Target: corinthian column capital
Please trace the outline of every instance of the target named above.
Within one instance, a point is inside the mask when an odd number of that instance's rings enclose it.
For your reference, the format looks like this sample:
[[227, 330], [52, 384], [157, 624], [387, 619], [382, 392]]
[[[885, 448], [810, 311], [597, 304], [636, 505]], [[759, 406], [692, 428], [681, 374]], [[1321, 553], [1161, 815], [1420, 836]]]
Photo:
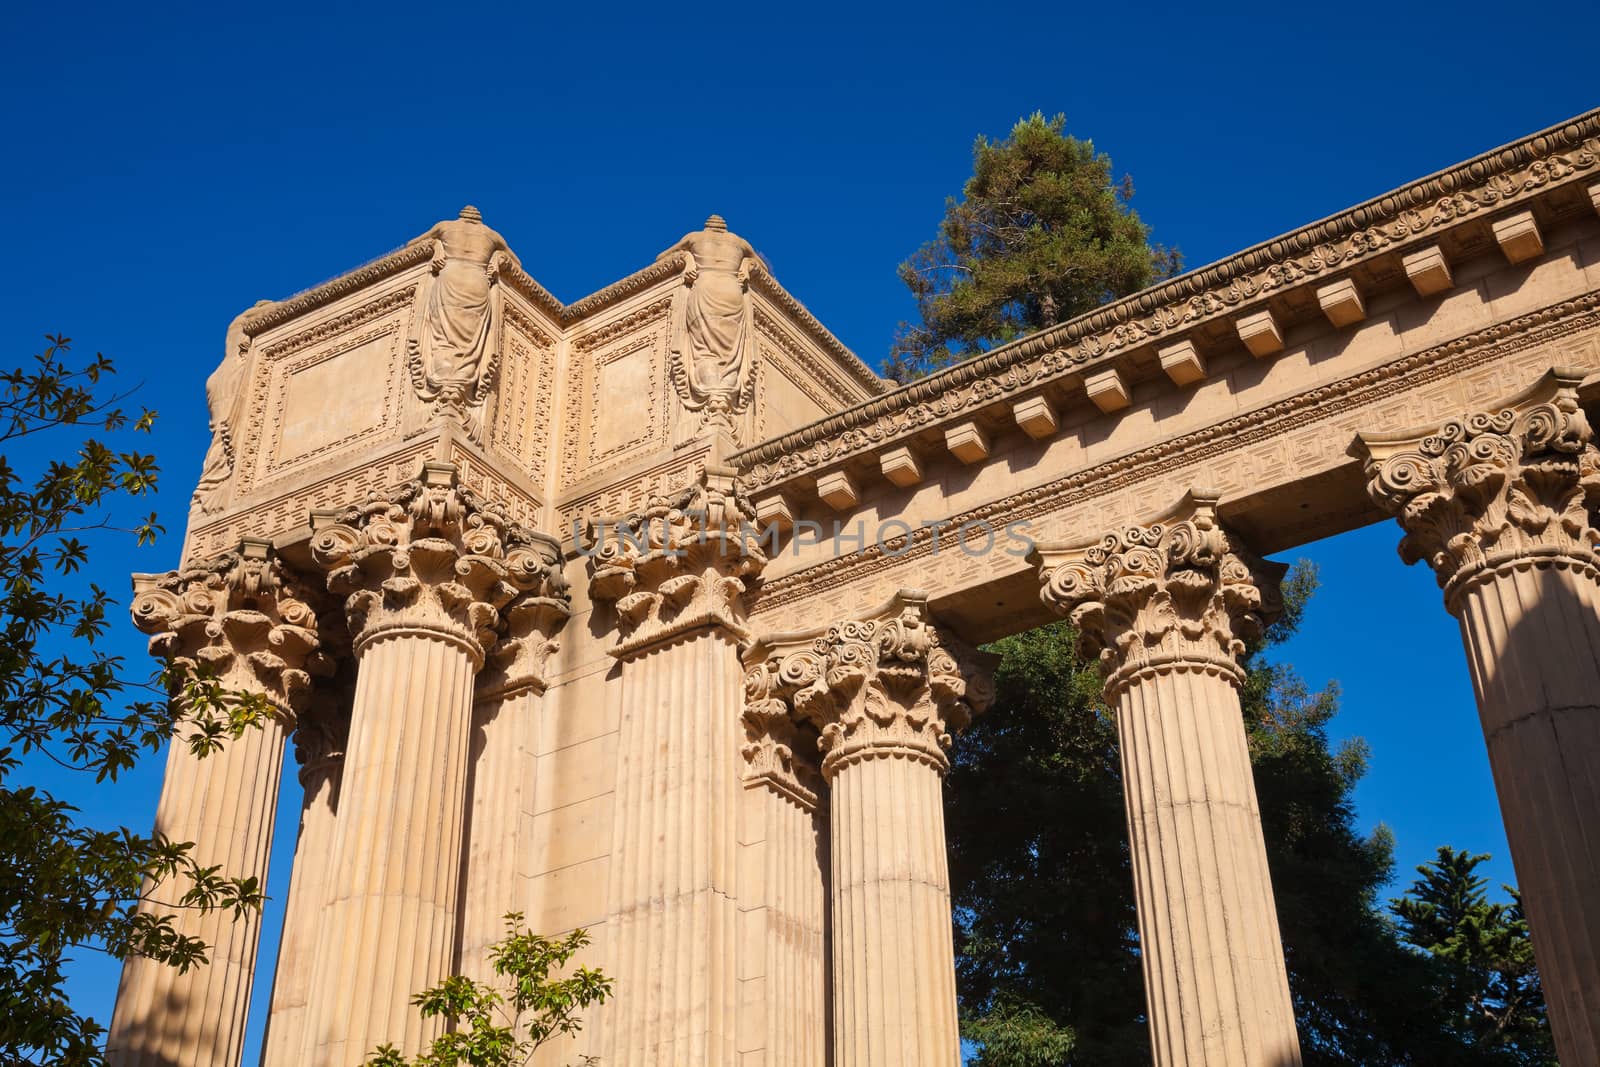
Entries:
[[479, 698], [505, 696], [526, 689], [545, 690], [547, 662], [561, 645], [555, 636], [571, 614], [570, 589], [563, 573], [564, 556], [559, 541], [539, 532], [514, 530], [506, 557], [508, 580], [517, 594], [503, 612], [497, 641], [478, 680]]
[[756, 532], [754, 509], [739, 491], [732, 468], [708, 466], [700, 480], [673, 495], [653, 497], [644, 510], [618, 520], [596, 523], [591, 530], [591, 595], [596, 600], [614, 602], [623, 637], [611, 653], [620, 658], [701, 627], [720, 626], [742, 640], [749, 636], [743, 620], [742, 596], [768, 560]]
[[135, 626], [150, 636], [150, 653], [175, 668], [171, 678], [174, 696], [198, 669], [215, 678], [225, 692], [259, 692], [283, 714], [292, 716], [303, 710], [311, 691], [311, 674], [329, 672], [315, 608], [318, 590], [302, 581], [273, 554], [269, 541], [247, 538], [239, 548], [188, 568], [157, 574], [133, 574], [134, 597], [130, 610]]
[[1041, 570], [1043, 603], [1075, 625], [1084, 655], [1100, 657], [1108, 698], [1145, 672], [1196, 670], [1222, 675], [1238, 686], [1245, 676], [1239, 663], [1247, 644], [1281, 608], [1279, 584], [1286, 567], [1255, 557], [1217, 518], [1215, 492], [1192, 490], [1174, 510], [1155, 523], [1128, 526], [1094, 543], [1075, 547], [1038, 546], [1034, 557]]
[[501, 609], [519, 593], [507, 560], [525, 533], [458, 482], [454, 465], [429, 462], [419, 477], [393, 490], [371, 494], [365, 502], [333, 515], [315, 515], [311, 552], [317, 564], [326, 570], [329, 591], [345, 596], [346, 616], [357, 656], [374, 638], [397, 633], [424, 633], [462, 646], [478, 666], [496, 641]]
[[1349, 452], [1364, 463], [1369, 496], [1399, 521], [1405, 533], [1399, 548], [1405, 562], [1427, 561], [1445, 592], [1446, 605], [1455, 612], [1462, 589], [1506, 566], [1525, 566], [1532, 562], [1595, 571], [1597, 533], [1591, 518], [1600, 498], [1600, 453], [1576, 392], [1584, 373], [1556, 368], [1498, 408], [1399, 433], [1360, 433]]
[[[868, 759], [891, 756], [909, 758], [945, 771], [950, 738], [993, 701], [992, 670], [998, 658], [972, 649], [932, 620], [923, 591], [902, 589], [886, 606], [865, 618], [836, 623], [801, 647], [784, 648], [782, 639], [758, 642], [747, 659], [755, 663], [747, 677], [747, 693], [763, 693], [765, 701], [778, 700], [819, 731], [823, 776], [831, 780], [842, 766]], [[752, 717], [774, 719], [776, 707], [754, 699], [747, 709], [747, 728]]]

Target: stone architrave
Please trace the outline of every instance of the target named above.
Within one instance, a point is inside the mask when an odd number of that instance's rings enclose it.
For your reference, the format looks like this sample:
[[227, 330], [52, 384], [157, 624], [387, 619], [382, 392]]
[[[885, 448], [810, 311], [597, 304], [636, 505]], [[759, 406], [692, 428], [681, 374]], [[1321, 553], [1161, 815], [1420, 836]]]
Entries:
[[[325, 669], [313, 596], [272, 554], [268, 542], [249, 539], [237, 550], [192, 568], [159, 575], [135, 575], [134, 624], [151, 636], [150, 652], [171, 667], [172, 699], [182, 705], [190, 679], [218, 686], [224, 700], [238, 693], [263, 697], [272, 711], [262, 723], [203, 758], [192, 753], [183, 725], [171, 744], [154, 833], [171, 841], [194, 843], [190, 856], [202, 866], [219, 865], [222, 876], [266, 882], [285, 736], [310, 694], [313, 672]], [[260, 929], [260, 914], [180, 909], [173, 915], [176, 932], [205, 941], [209, 962], [182, 973], [175, 967], [132, 956], [125, 962], [107, 1044], [107, 1062], [114, 1067], [166, 1067], [177, 1062], [196, 1067], [237, 1067], [242, 1053]], [[163, 891], [182, 893], [176, 882]]]
[[1577, 396], [1582, 370], [1555, 370], [1499, 408], [1408, 431], [1360, 434], [1350, 451], [1364, 462], [1371, 498], [1396, 517], [1405, 532], [1399, 549], [1405, 562], [1427, 561], [1439, 580], [1446, 608], [1459, 622], [1511, 852], [1528, 917], [1558, 1053], [1565, 1063], [1600, 1063], [1600, 787], [1600, 534], [1594, 519], [1600, 500], [1600, 450]]
[[223, 361], [205, 382], [211, 441], [203, 461], [201, 474], [192, 498], [192, 507], [201, 515], [211, 515], [223, 509], [225, 488], [233, 472], [235, 461], [234, 430], [240, 399], [248, 383], [253, 362], [253, 344], [245, 329], [246, 320], [257, 314], [263, 307], [272, 307], [273, 301], [261, 300], [231, 322], [226, 333]]
[[693, 416], [677, 432], [679, 443], [698, 437], [706, 430], [717, 426], [738, 437], [733, 416], [749, 406], [754, 385], [754, 327], [748, 290], [751, 274], [761, 264], [752, 245], [731, 232], [720, 215], [711, 215], [703, 229], [686, 235], [657, 258], [681, 257], [683, 286], [675, 301], [671, 354], [671, 375], [681, 403]]
[[1291, 1067], [1301, 1060], [1239, 697], [1245, 646], [1277, 610], [1282, 566], [1257, 559], [1218, 521], [1216, 493], [1195, 491], [1161, 521], [1127, 527], [1087, 546], [1037, 548], [1045, 603], [1076, 626], [1084, 655], [1098, 655], [1105, 675], [1105, 698], [1116, 711], [1152, 1046], [1157, 1067]]
[[[830, 798], [833, 1063], [840, 1067], [958, 1065], [960, 1058], [950, 900], [941, 789], [951, 736], [991, 703], [994, 657], [972, 651], [932, 621], [925, 592], [904, 590], [870, 617], [835, 624], [804, 649], [768, 659], [752, 684], [762, 691], [746, 710], [765, 733], [783, 735], [774, 701], [782, 696], [796, 717], [820, 731], [821, 770]], [[784, 789], [795, 772], [782, 747], [772, 747], [753, 765]]]
[[501, 270], [521, 267], [501, 236], [483, 223], [481, 213], [470, 205], [461, 210], [458, 219], [441, 222], [412, 242], [431, 242], [435, 251], [431, 265], [435, 276], [421, 314], [416, 335], [408, 340], [410, 374], [418, 397], [441, 410], [467, 430], [471, 439], [480, 442], [486, 417], [484, 409], [498, 369], [499, 351], [496, 334], [500, 318], [495, 282]]
[[303, 1061], [314, 950], [322, 934], [322, 921], [345, 749], [348, 739], [353, 685], [318, 686], [305, 713], [300, 716], [293, 737], [303, 799], [272, 991], [266, 1032], [262, 1044], [261, 1067], [300, 1067]]
[[505, 935], [505, 914], [518, 910], [517, 881], [522, 862], [520, 820], [532, 811], [537, 730], [543, 714], [547, 663], [560, 646], [556, 635], [571, 613], [570, 594], [562, 572], [563, 554], [559, 542], [543, 534], [515, 530], [506, 555], [508, 581], [518, 589], [518, 597], [503, 613], [497, 641], [478, 677], [468, 775], [458, 972], [481, 981], [492, 981], [488, 949]]
[[618, 949], [612, 961], [616, 997], [599, 1025], [608, 1050], [603, 1061], [621, 1067], [667, 1067], [688, 1063], [731, 1067], [739, 1062], [735, 1022], [738, 1008], [736, 863], [740, 773], [741, 643], [747, 638], [742, 594], [767, 560], [753, 532], [754, 511], [739, 493], [730, 470], [709, 465], [700, 480], [672, 498], [655, 498], [643, 512], [596, 528], [591, 568], [591, 597], [612, 604], [620, 639], [611, 652], [621, 663], [621, 713], [607, 928]]
[[314, 531], [311, 550], [333, 593], [343, 596], [358, 672], [329, 867], [323, 925], [312, 967], [309, 1024], [302, 1062], [320, 1067], [350, 1067], [385, 1042], [414, 1055], [443, 1029], [443, 1020], [422, 1020], [410, 997], [450, 974], [455, 962], [463, 820], [475, 677], [497, 637], [502, 611], [518, 594], [507, 559], [515, 531], [506, 519], [457, 483], [457, 470], [449, 464], [427, 463], [419, 478], [348, 509]]

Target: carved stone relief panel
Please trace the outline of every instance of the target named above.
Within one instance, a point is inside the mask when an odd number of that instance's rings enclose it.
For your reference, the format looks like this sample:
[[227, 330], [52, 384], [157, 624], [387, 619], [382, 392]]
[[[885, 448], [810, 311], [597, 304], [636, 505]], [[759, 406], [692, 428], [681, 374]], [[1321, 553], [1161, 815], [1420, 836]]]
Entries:
[[665, 437], [665, 366], [671, 296], [651, 301], [640, 308], [579, 335], [573, 341], [564, 415], [561, 486], [568, 489], [603, 475], [650, 449]]
[[262, 346], [254, 371], [244, 444], [240, 451], [239, 496], [284, 481], [311, 466], [358, 447], [365, 448], [397, 432], [402, 399], [403, 343], [417, 288], [410, 284]]
[[555, 363], [557, 356], [557, 338], [535, 313], [524, 310], [514, 297], [505, 299], [504, 353], [496, 391], [495, 412], [488, 443], [497, 452], [516, 461], [534, 484], [542, 488], [547, 471], [555, 388]]

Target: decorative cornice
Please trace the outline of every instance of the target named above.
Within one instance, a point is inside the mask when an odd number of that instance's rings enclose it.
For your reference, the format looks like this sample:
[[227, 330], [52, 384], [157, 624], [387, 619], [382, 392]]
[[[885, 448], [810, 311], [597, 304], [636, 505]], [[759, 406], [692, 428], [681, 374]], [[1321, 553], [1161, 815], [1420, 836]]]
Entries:
[[[820, 730], [821, 772], [829, 782], [845, 766], [875, 758], [908, 758], [945, 771], [950, 738], [993, 700], [992, 672], [997, 657], [974, 651], [936, 624], [928, 611], [926, 593], [903, 589], [886, 605], [866, 618], [839, 622], [807, 641], [797, 634], [759, 640], [746, 657], [747, 733], [756, 724], [771, 732], [783, 709]], [[753, 772], [767, 769], [757, 759], [766, 755], [759, 746], [745, 750]]]
[[1463, 591], [1507, 568], [1563, 566], [1600, 574], [1600, 533], [1592, 521], [1600, 501], [1600, 457], [1588, 419], [1579, 405], [1577, 390], [1585, 375], [1581, 370], [1553, 369], [1528, 389], [1492, 411], [1470, 414], [1441, 424], [1394, 433], [1362, 433], [1351, 446], [1350, 453], [1363, 461], [1370, 497], [1398, 520], [1405, 532], [1399, 551], [1406, 564], [1427, 560], [1444, 591], [1447, 607], [1456, 614]]
[[671, 496], [653, 496], [644, 510], [619, 519], [594, 523], [589, 532], [589, 561], [592, 599], [613, 602], [623, 638], [610, 652], [621, 659], [700, 627], [719, 626], [741, 640], [747, 639], [742, 596], [768, 559], [754, 527], [754, 511], [738, 489], [731, 469], [707, 465], [700, 481]]
[[1078, 632], [1081, 654], [1098, 657], [1106, 677], [1106, 696], [1112, 700], [1137, 679], [1163, 673], [1198, 672], [1220, 675], [1239, 687], [1244, 681], [1241, 659], [1247, 646], [1281, 608], [1279, 584], [1286, 567], [1257, 558], [1218, 522], [1216, 492], [1195, 490], [1158, 522], [1126, 527], [1094, 543], [1077, 547], [1037, 546], [1033, 556], [1041, 571], [1043, 602], [1058, 614], [1068, 617]]
[[563, 320], [565, 309], [563, 303], [529, 275], [518, 263], [502, 257], [498, 269], [499, 277], [515, 292], [529, 301], [559, 323]]
[[1232, 315], [1278, 292], [1308, 284], [1376, 257], [1436, 239], [1438, 231], [1524, 201], [1555, 185], [1600, 168], [1600, 111], [1594, 111], [1369, 201], [1334, 216], [988, 352], [732, 456], [750, 491], [831, 465], [954, 417], [967, 415], [999, 399], [1019, 397], [1053, 381], [1084, 373], [1121, 352], [1170, 338], [1220, 316]]
[[365, 502], [333, 515], [315, 514], [311, 550], [314, 561], [326, 571], [329, 591], [346, 597], [345, 611], [357, 656], [374, 640], [387, 635], [419, 632], [458, 644], [480, 665], [497, 640], [501, 610], [519, 593], [508, 559], [521, 535], [503, 515], [458, 483], [458, 470], [451, 464], [428, 462], [419, 477], [395, 489], [371, 493]]
[[284, 301], [276, 303], [245, 319], [243, 329], [247, 335], [254, 336], [315, 309], [326, 305], [408, 268], [429, 262], [433, 255], [432, 242], [422, 242], [394, 251], [350, 272], [299, 293]]
[[409, 304], [416, 296], [417, 286], [411, 285], [382, 295], [366, 303], [266, 347], [262, 353], [263, 357], [270, 360], [288, 355], [378, 317], [395, 308]]
[[134, 574], [131, 613], [135, 626], [150, 637], [149, 652], [174, 668], [169, 680], [174, 697], [200, 672], [217, 681], [224, 696], [242, 691], [260, 693], [281, 713], [293, 717], [306, 707], [314, 674], [331, 674], [315, 609], [316, 590], [303, 584], [273, 555], [269, 541], [248, 538], [239, 548], [187, 569], [159, 574]]
[[763, 583], [757, 611], [768, 611], [824, 593], [856, 580], [862, 570], [926, 559], [933, 550], [935, 533], [944, 535], [966, 523], [1029, 521], [1135, 485], [1157, 472], [1186, 467], [1375, 402], [1396, 392], [1467, 371], [1528, 348], [1548, 344], [1575, 331], [1600, 327], [1600, 292], [1591, 292], [1483, 329], [1192, 432], [1138, 450], [1029, 489], [951, 516], [937, 530], [924, 527], [914, 532], [908, 546], [903, 538], [893, 538], [859, 553], [832, 557], [818, 564]]
[[573, 323], [680, 273], [683, 268], [682, 257], [672, 256], [660, 260], [603, 288], [571, 305], [562, 308], [561, 317], [563, 323]]

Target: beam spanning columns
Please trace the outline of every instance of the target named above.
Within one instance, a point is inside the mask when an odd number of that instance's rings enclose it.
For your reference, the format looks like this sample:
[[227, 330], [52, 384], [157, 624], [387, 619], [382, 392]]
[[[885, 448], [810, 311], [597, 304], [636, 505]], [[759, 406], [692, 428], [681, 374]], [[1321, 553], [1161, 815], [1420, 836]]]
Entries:
[[[249, 729], [218, 752], [202, 758], [193, 754], [181, 733], [172, 743], [154, 832], [176, 842], [193, 841], [192, 858], [202, 866], [219, 865], [224, 876], [266, 881], [286, 729], [310, 693], [310, 669], [318, 669], [320, 637], [307, 590], [272, 556], [267, 541], [246, 541], [239, 550], [194, 568], [161, 575], [134, 575], [133, 621], [151, 638], [151, 653], [170, 662], [178, 680], [202, 668], [212, 671], [225, 694], [251, 694], [265, 698], [272, 711], [258, 729]], [[206, 942], [209, 962], [181, 974], [175, 967], [134, 956], [125, 963], [108, 1039], [107, 1060], [112, 1067], [237, 1067], [242, 1051], [260, 928], [259, 911], [235, 918], [231, 912], [180, 910], [173, 918], [176, 933]], [[179, 680], [172, 699], [182, 700]]]
[[455, 467], [429, 462], [418, 479], [347, 510], [313, 534], [312, 554], [328, 572], [329, 590], [344, 596], [358, 673], [336, 826], [329, 861], [327, 901], [312, 969], [310, 1022], [303, 1062], [318, 1067], [351, 1067], [386, 1042], [413, 1056], [444, 1029], [442, 1020], [422, 1020], [410, 997], [450, 974], [455, 958], [465, 784], [475, 675], [495, 637], [500, 611], [515, 595], [505, 558], [519, 532], [470, 492], [457, 487]]
[[1217, 522], [1215, 493], [1191, 492], [1175, 510], [1156, 523], [1128, 527], [1088, 546], [1038, 549], [1045, 604], [1073, 620], [1086, 654], [1098, 654], [1106, 674], [1105, 696], [1116, 710], [1154, 1063], [1160, 1067], [1288, 1067], [1301, 1061], [1238, 691], [1245, 677], [1238, 658], [1276, 607], [1283, 566], [1263, 562], [1248, 552]]
[[673, 498], [655, 498], [643, 512], [605, 526], [618, 534], [597, 546], [591, 561], [591, 598], [613, 603], [621, 638], [611, 653], [619, 660], [622, 710], [607, 923], [614, 946], [615, 1001], [595, 1023], [607, 1047], [603, 1061], [616, 1067], [675, 1067], [680, 1064], [734, 1067], [739, 1060], [735, 1022], [738, 1006], [736, 861], [738, 852], [742, 676], [737, 645], [746, 639], [742, 599], [747, 582], [767, 561], [750, 521], [754, 511], [737, 491], [732, 470], [708, 465], [702, 480]]
[[951, 735], [991, 702], [993, 657], [971, 652], [931, 621], [924, 592], [905, 590], [869, 618], [834, 625], [808, 649], [785, 657], [772, 671], [791, 688], [794, 711], [821, 730], [822, 773], [829, 786], [832, 898], [833, 1062], [837, 1067], [955, 1067], [960, 1061], [949, 890], [941, 789]]
[[518, 589], [518, 598], [503, 612], [499, 637], [478, 680], [468, 775], [458, 972], [481, 981], [493, 981], [488, 949], [505, 935], [505, 914], [520, 910], [516, 881], [527, 838], [519, 829], [524, 812], [532, 812], [536, 732], [543, 712], [547, 661], [560, 645], [555, 636], [570, 614], [570, 595], [562, 573], [563, 557], [559, 541], [531, 531], [506, 553], [508, 580]]
[[1405, 533], [1399, 548], [1406, 563], [1426, 560], [1438, 576], [1446, 607], [1459, 621], [1515, 869], [1526, 906], [1557, 1048], [1563, 1063], [1600, 1063], [1600, 554], [1594, 516], [1600, 501], [1600, 452], [1576, 394], [1583, 372], [1555, 370], [1501, 408], [1402, 433], [1360, 434], [1350, 451], [1364, 462], [1370, 496], [1398, 519]]
[[349, 727], [351, 691], [319, 690], [309, 710], [299, 718], [293, 738], [304, 796], [291, 873], [283, 932], [280, 940], [262, 1056], [262, 1067], [300, 1067], [303, 1061], [314, 949], [321, 935], [323, 906], [327, 893], [327, 872], [337, 814], [340, 783]]

